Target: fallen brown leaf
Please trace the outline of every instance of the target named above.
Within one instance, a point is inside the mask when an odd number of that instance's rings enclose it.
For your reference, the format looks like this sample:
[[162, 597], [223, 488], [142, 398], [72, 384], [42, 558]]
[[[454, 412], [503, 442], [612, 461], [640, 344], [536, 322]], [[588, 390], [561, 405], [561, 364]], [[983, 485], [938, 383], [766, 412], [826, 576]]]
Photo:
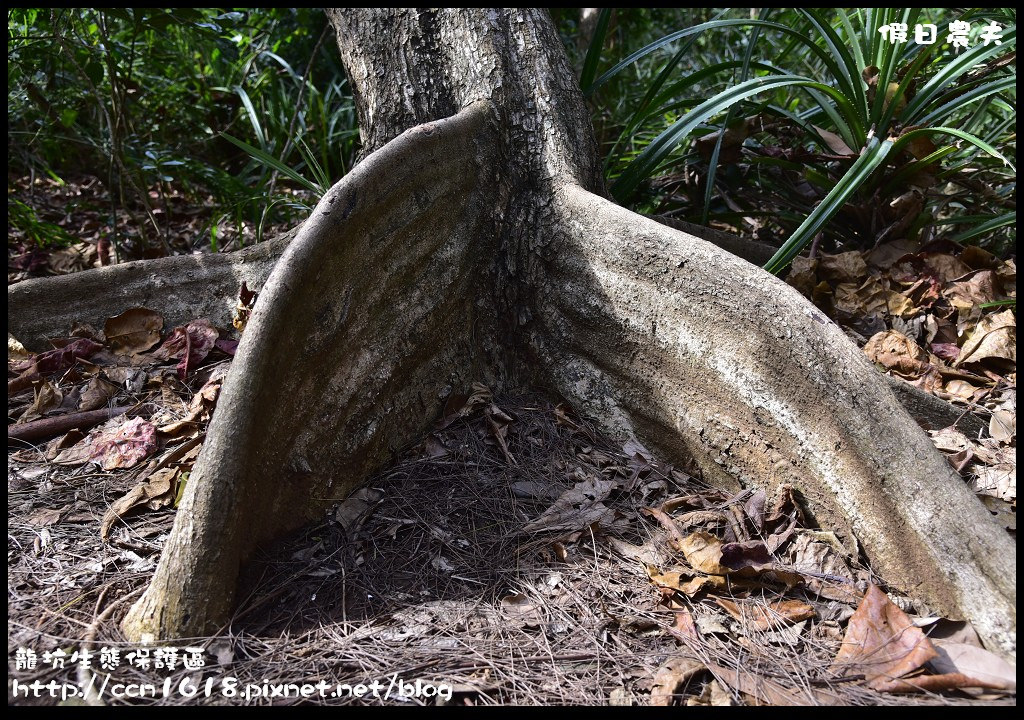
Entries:
[[102, 539], [106, 541], [115, 522], [133, 510], [145, 507], [154, 510], [168, 506], [174, 502], [180, 470], [172, 466], [158, 470], [134, 487], [125, 495], [113, 503], [105, 514], [101, 523], [100, 534]]
[[706, 671], [705, 664], [695, 659], [686, 656], [670, 658], [655, 672], [651, 693], [650, 703], [654, 706], [670, 706], [679, 694], [683, 692], [688, 682], [702, 672]]
[[162, 316], [152, 310], [142, 307], [129, 309], [119, 315], [107, 319], [104, 325], [104, 334], [110, 348], [116, 353], [124, 355], [132, 355], [147, 351], [159, 342], [164, 322]]
[[938, 655], [928, 638], [877, 586], [870, 585], [858, 608], [850, 619], [844, 639], [832, 667], [839, 676], [863, 674], [869, 687], [882, 691], [903, 687], [898, 679], [918, 669]]

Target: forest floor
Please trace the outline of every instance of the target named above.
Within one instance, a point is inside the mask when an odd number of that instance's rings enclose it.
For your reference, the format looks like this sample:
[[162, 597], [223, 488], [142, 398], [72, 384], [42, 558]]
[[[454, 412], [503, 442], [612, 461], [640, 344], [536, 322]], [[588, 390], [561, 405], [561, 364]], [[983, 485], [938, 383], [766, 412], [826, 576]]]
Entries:
[[[1015, 704], [1015, 670], [984, 649], [968, 624], [938, 617], [916, 599], [900, 594], [828, 530], [808, 526], [797, 498], [748, 491], [730, 496], [703, 483], [695, 466], [672, 467], [636, 443], [616, 447], [558, 399], [529, 395], [496, 399], [481, 385], [453, 399], [425, 437], [313, 526], [268, 550], [249, 567], [235, 619], [216, 636], [145, 647], [125, 643], [117, 622], [150, 580], [237, 344], [237, 329], [213, 327], [202, 318], [173, 329], [152, 311], [127, 308], [101, 328], [78, 326], [46, 353], [28, 353], [9, 336], [8, 593], [9, 697], [12, 704], [437, 704]], [[949, 402], [982, 422], [981, 433], [929, 427], [933, 441], [1011, 534], [1015, 534], [1015, 264], [968, 246], [913, 247], [893, 241], [873, 250], [798, 260], [788, 280], [839, 323], [879, 367]], [[87, 215], [67, 214], [62, 222], [82, 245], [73, 251], [32, 248], [28, 239], [9, 228], [9, 281], [91, 267], [111, 252]], [[201, 218], [181, 210], [180, 245], [193, 247]], [[306, 700], [285, 684], [330, 683]], [[240, 298], [239, 328], [252, 298]]]

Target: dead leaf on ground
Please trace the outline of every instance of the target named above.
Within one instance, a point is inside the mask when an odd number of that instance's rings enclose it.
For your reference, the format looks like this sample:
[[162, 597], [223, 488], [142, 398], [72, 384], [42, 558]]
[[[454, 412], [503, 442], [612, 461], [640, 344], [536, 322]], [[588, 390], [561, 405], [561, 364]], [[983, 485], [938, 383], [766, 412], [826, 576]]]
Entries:
[[118, 393], [119, 388], [108, 382], [98, 377], [91, 378], [81, 394], [78, 407], [78, 411], [86, 411], [98, 409], [107, 406], [108, 402]]
[[943, 295], [951, 305], [961, 311], [969, 311], [975, 307], [1001, 299], [1005, 298], [1000, 277], [993, 270], [981, 270], [957, 281], [948, 283], [943, 290]]
[[1007, 309], [1002, 312], [987, 316], [981, 320], [963, 345], [960, 355], [954, 364], [957, 367], [967, 363], [977, 363], [987, 359], [991, 359], [1016, 364], [1016, 339], [1015, 316], [1013, 310]]
[[90, 357], [102, 349], [102, 345], [85, 338], [80, 338], [67, 343], [62, 347], [36, 355], [15, 364], [11, 370], [21, 374], [15, 379], [9, 381], [9, 395], [29, 387], [34, 380], [43, 375], [48, 375], [70, 367], [75, 364], [78, 360]]
[[831, 255], [821, 255], [817, 274], [834, 283], [859, 283], [868, 273], [868, 268], [861, 252], [852, 251]]
[[541, 532], [573, 530], [580, 530], [598, 524], [609, 526], [617, 520], [617, 513], [602, 503], [612, 491], [620, 486], [619, 481], [588, 478], [565, 491], [555, 502], [536, 519], [526, 525], [521, 532]]
[[941, 379], [938, 375], [938, 369], [942, 364], [940, 360], [923, 349], [908, 337], [894, 330], [888, 330], [874, 335], [863, 348], [866, 355], [887, 370], [907, 379], [916, 379], [931, 373], [941, 385]]
[[745, 622], [758, 631], [777, 630], [814, 617], [816, 612], [811, 605], [795, 599], [779, 600], [773, 601], [766, 604], [758, 602], [740, 602], [727, 598], [716, 598], [715, 601], [733, 617], [741, 622]]
[[29, 359], [31, 355], [17, 339], [10, 333], [8, 333], [8, 364], [22, 362]]
[[171, 505], [175, 500], [180, 470], [176, 467], [167, 467], [158, 470], [134, 487], [125, 495], [113, 503], [105, 514], [101, 523], [100, 534], [102, 539], [106, 541], [115, 522], [133, 510], [144, 508], [155, 510]]
[[[1016, 690], [1016, 669], [997, 655], [973, 644], [940, 639], [932, 639], [933, 645], [939, 655], [928, 662], [931, 669], [938, 674], [959, 674], [984, 684], [979, 687], [996, 688], [1011, 691]], [[972, 685], [961, 685], [958, 687], [968, 687]]]
[[353, 493], [337, 507], [334, 516], [336, 520], [342, 527], [350, 539], [368, 517], [373, 509], [383, 496], [383, 492], [373, 488], [360, 488]]
[[104, 470], [133, 467], [155, 450], [157, 446], [155, 426], [141, 418], [132, 418], [116, 417], [99, 426], [89, 433], [83, 441], [63, 451], [54, 458], [55, 463], [65, 465], [79, 465], [95, 461]]
[[184, 380], [206, 357], [216, 344], [219, 333], [206, 318], [191, 321], [184, 326], [176, 327], [160, 347], [151, 353], [151, 357], [156, 360], [179, 360], [177, 367], [179, 378]]
[[15, 424], [23, 424], [42, 417], [49, 412], [60, 407], [63, 399], [63, 394], [59, 388], [47, 381], [43, 381], [36, 388], [33, 402], [24, 412]]
[[710, 662], [707, 666], [717, 679], [735, 690], [754, 699], [756, 704], [777, 706], [832, 705], [842, 705], [846, 704], [842, 696], [829, 690], [806, 686], [799, 688], [789, 688], [770, 678], [739, 668], [727, 668]]
[[685, 556], [690, 565], [697, 571], [710, 575], [727, 575], [734, 570], [722, 564], [722, 543], [720, 539], [710, 533], [699, 531], [691, 534], [682, 540], [679, 549]]
[[45, 527], [52, 526], [58, 523], [61, 515], [63, 511], [61, 509], [47, 508], [42, 508], [32, 512], [25, 520], [28, 524], [37, 527]]
[[198, 425], [209, 420], [212, 416], [220, 391], [229, 368], [228, 363], [215, 367], [208, 380], [199, 391], [195, 393], [189, 402], [186, 416], [165, 425], [161, 425], [158, 429], [161, 434], [176, 437], [188, 434], [190, 431], [198, 434]]
[[539, 627], [544, 621], [544, 614], [541, 604], [532, 600], [526, 595], [522, 593], [517, 593], [506, 596], [501, 599], [501, 608], [506, 614], [526, 627]]
[[702, 575], [694, 577], [692, 572], [673, 570], [664, 571], [652, 564], [646, 564], [649, 579], [666, 595], [670, 595], [676, 591], [684, 593], [688, 597], [692, 597], [706, 588], [716, 588], [723, 589], [729, 586], [723, 575]]
[[650, 704], [654, 706], [670, 706], [685, 689], [689, 681], [701, 673], [707, 671], [705, 665], [698, 660], [688, 657], [674, 657], [666, 661], [655, 673], [651, 690]]
[[493, 396], [490, 389], [481, 383], [472, 383], [472, 393], [468, 395], [452, 393], [448, 398], [441, 418], [435, 425], [436, 430], [444, 429], [460, 418], [469, 417], [480, 409], [491, 403]]
[[660, 508], [642, 508], [641, 512], [654, 518], [668, 531], [670, 545], [677, 551], [682, 552], [685, 544], [685, 537], [676, 523], [674, 519], [661, 509]]
[[1000, 465], [978, 467], [973, 472], [974, 477], [970, 480], [970, 486], [976, 493], [993, 497], [1008, 501], [1014, 501], [1016, 497], [1016, 464], [998, 464]]
[[884, 691], [902, 687], [898, 679], [915, 671], [938, 655], [928, 638], [876, 585], [870, 585], [860, 605], [850, 619], [843, 642], [832, 666], [839, 676], [863, 674], [868, 686], [876, 690]]
[[162, 316], [152, 310], [140, 307], [129, 309], [117, 316], [107, 319], [104, 325], [104, 334], [110, 348], [116, 353], [124, 355], [133, 355], [147, 351], [159, 342], [164, 322]]

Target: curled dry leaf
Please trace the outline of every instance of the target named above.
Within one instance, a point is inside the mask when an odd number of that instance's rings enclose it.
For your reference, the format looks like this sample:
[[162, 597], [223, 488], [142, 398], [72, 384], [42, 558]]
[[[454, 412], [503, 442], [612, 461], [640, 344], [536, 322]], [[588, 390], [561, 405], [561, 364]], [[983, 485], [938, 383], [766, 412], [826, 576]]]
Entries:
[[924, 350], [908, 337], [894, 330], [888, 330], [874, 335], [864, 347], [864, 352], [874, 362], [878, 363], [888, 370], [907, 378], [918, 378], [925, 374], [934, 366], [941, 364], [939, 360]]
[[107, 319], [104, 325], [104, 334], [110, 348], [116, 353], [124, 355], [132, 355], [147, 351], [159, 342], [164, 320], [157, 312], [146, 308], [131, 308], [117, 316]]
[[232, 324], [239, 333], [243, 333], [249, 319], [256, 300], [258, 296], [256, 292], [249, 290], [245, 281], [243, 281], [239, 291], [238, 300], [232, 318]]
[[178, 374], [181, 379], [185, 379], [206, 357], [218, 341], [219, 333], [208, 320], [203, 318], [191, 321], [187, 325], [176, 327], [160, 347], [151, 354], [152, 358], [158, 360], [179, 360], [177, 367]]
[[85, 388], [82, 392], [79, 401], [78, 410], [82, 411], [86, 411], [98, 409], [107, 406], [108, 402], [118, 393], [118, 388], [112, 384], [98, 377], [93, 377], [89, 381]]
[[691, 534], [682, 540], [679, 548], [683, 553], [689, 563], [695, 570], [710, 575], [727, 575], [734, 569], [721, 564], [722, 556], [722, 542], [715, 536], [702, 530]]
[[967, 339], [955, 364], [958, 367], [964, 364], [980, 362], [989, 359], [1016, 364], [1016, 338], [1015, 317], [1012, 310], [1007, 309], [1002, 312], [984, 317]]
[[23, 424], [39, 418], [60, 406], [63, 399], [63, 394], [59, 388], [47, 381], [44, 381], [36, 387], [33, 403], [25, 411], [18, 420], [16, 424]]
[[1010, 502], [1016, 500], [1016, 464], [1000, 464], [993, 466], [986, 466], [977, 468], [969, 485], [976, 493], [993, 497]]
[[690, 598], [706, 588], [716, 588], [723, 589], [729, 586], [724, 576], [716, 575], [694, 577], [692, 572], [684, 572], [673, 570], [663, 572], [656, 566], [648, 563], [646, 567], [651, 582], [662, 590], [663, 595], [671, 595], [678, 590]]
[[[1002, 689], [1012, 691], [1016, 689], [1016, 669], [997, 655], [974, 644], [940, 639], [931, 640], [939, 656], [929, 661], [930, 669], [939, 674], [956, 674], [969, 678], [978, 683], [978, 687]], [[962, 684], [957, 687], [970, 687], [975, 685]]]
[[30, 354], [24, 347], [12, 334], [8, 333], [8, 362], [9, 364], [22, 362], [30, 358]]
[[699, 674], [706, 671], [704, 664], [698, 660], [688, 657], [676, 657], [668, 659], [655, 673], [651, 690], [650, 705], [655, 706], [670, 706], [679, 694], [683, 692], [688, 682]]
[[209, 379], [203, 386], [192, 398], [189, 403], [186, 416], [173, 422], [160, 426], [158, 431], [163, 435], [167, 435], [176, 437], [186, 434], [190, 431], [198, 432], [197, 426], [201, 423], [209, 420], [212, 415], [221, 388], [227, 373], [227, 365], [221, 365], [216, 367]]
[[105, 542], [109, 537], [111, 529], [116, 521], [135, 509], [147, 508], [153, 510], [171, 505], [176, 497], [177, 486], [181, 470], [176, 467], [166, 467], [156, 471], [145, 480], [134, 487], [125, 495], [113, 503], [105, 514], [101, 524], [100, 533], [101, 537]]
[[676, 551], [683, 552], [686, 538], [680, 530], [674, 519], [661, 509], [653, 508], [642, 508], [641, 512], [654, 518], [668, 531], [670, 539], [670, 544]]
[[342, 527], [350, 539], [369, 516], [372, 510], [383, 496], [383, 492], [373, 488], [360, 488], [354, 492], [338, 506], [335, 512], [335, 519]]
[[966, 312], [980, 305], [998, 300], [1004, 297], [1001, 278], [994, 271], [988, 270], [980, 270], [958, 281], [947, 284], [943, 290], [943, 295], [953, 307]]

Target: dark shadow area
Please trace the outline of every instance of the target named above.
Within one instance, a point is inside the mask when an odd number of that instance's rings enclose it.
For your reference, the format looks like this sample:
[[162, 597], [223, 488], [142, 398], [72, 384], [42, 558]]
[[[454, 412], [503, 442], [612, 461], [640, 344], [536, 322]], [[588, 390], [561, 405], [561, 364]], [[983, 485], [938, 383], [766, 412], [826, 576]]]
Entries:
[[[322, 523], [306, 529], [258, 556], [245, 573], [235, 628], [254, 633], [299, 632], [330, 623], [362, 623], [413, 607], [453, 601], [471, 601], [494, 607], [521, 591], [523, 582], [565, 568], [565, 546], [576, 541], [585, 547], [609, 534], [636, 545], [644, 542], [636, 516], [652, 493], [672, 495], [695, 490], [696, 482], [681, 472], [635, 460], [631, 464], [623, 452], [568, 409], [531, 394], [493, 402], [476, 395], [438, 424], [438, 428], [391, 466], [368, 481]], [[591, 480], [593, 492], [582, 490], [573, 502], [554, 510], [567, 491]]]

